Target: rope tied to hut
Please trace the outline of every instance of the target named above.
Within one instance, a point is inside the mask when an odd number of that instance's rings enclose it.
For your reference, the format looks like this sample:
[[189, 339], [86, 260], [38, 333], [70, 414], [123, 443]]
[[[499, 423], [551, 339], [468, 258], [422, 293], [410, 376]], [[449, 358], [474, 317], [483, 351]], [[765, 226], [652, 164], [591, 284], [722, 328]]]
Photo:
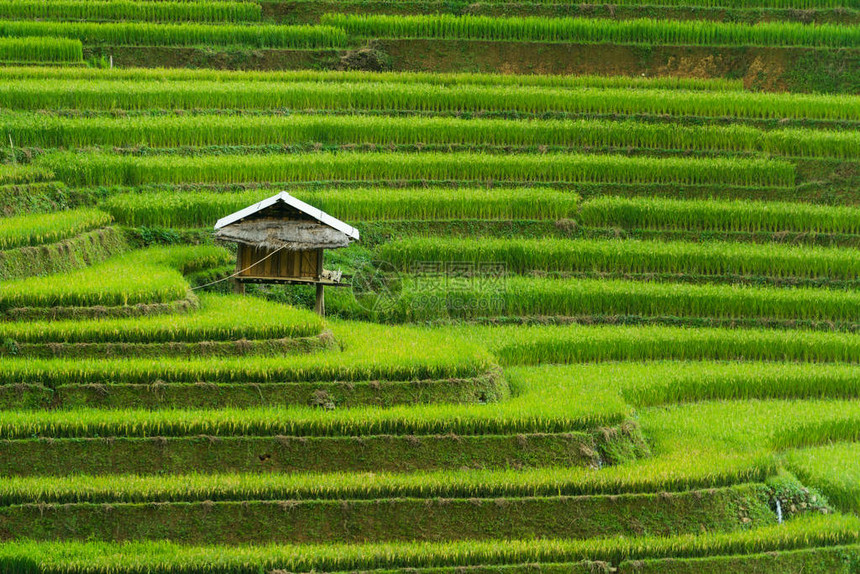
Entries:
[[271, 252], [261, 259], [242, 269], [230, 275], [208, 283], [190, 288], [194, 291], [220, 283], [236, 277], [249, 270], [260, 263], [265, 261], [287, 247], [287, 245], [284, 245]]

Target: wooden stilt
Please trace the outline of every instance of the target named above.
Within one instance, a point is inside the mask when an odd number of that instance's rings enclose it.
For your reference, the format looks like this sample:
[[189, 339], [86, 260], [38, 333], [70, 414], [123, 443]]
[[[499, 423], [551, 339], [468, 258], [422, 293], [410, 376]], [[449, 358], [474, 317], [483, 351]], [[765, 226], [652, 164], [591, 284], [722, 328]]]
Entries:
[[315, 309], [316, 313], [322, 317], [326, 316], [325, 315], [324, 288], [324, 284], [316, 283], [316, 302]]
[[[240, 244], [237, 250], [237, 259], [234, 273], [239, 274], [243, 268], [244, 260], [250, 256], [249, 248], [247, 246]], [[232, 279], [233, 287], [234, 294], [245, 295], [245, 284], [237, 277]]]

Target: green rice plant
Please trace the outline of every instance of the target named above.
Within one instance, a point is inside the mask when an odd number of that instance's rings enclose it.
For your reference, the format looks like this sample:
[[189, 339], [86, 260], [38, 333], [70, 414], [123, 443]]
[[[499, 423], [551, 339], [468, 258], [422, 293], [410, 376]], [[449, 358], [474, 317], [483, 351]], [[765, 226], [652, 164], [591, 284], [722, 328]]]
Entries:
[[[810, 10], [822, 10], [838, 8], [860, 8], [856, 0], [620, 0], [616, 5], [627, 6], [668, 6], [684, 8], [700, 7], [725, 9], [730, 8], [743, 10], [748, 9], [787, 9]], [[558, 0], [533, 0], [533, 4], [555, 4]], [[507, 3], [509, 0], [486, 0], [490, 3]]]
[[763, 400], [709, 401], [645, 410], [640, 413], [640, 423], [655, 453], [676, 452], [688, 449], [692, 451], [705, 452], [722, 449], [737, 453], [760, 453], [763, 449], [776, 451], [826, 444], [832, 441], [855, 440], [849, 435], [856, 432], [859, 412], [857, 400]]
[[536, 496], [565, 496], [659, 492], [718, 487], [747, 482], [762, 482], [777, 472], [773, 458], [746, 455], [736, 456], [714, 453], [708, 468], [689, 459], [681, 461], [670, 457], [648, 459], [598, 470], [586, 467], [492, 470], [465, 470], [416, 472], [407, 474], [346, 472], [338, 473], [197, 474], [152, 476], [144, 475], [77, 475], [61, 477], [9, 477], [0, 484], [0, 505], [26, 504], [131, 503], [198, 501], [377, 499], [382, 498], [474, 498]]
[[105, 226], [111, 222], [111, 216], [99, 210], [84, 208], [80, 209], [41, 214], [32, 214], [0, 219], [0, 249], [9, 249], [18, 247], [38, 245], [60, 241], [96, 228]]
[[135, 146], [159, 147], [257, 145], [322, 143], [332, 145], [360, 144], [401, 145], [529, 146], [637, 148], [721, 152], [762, 152], [774, 155], [851, 158], [860, 156], [860, 133], [795, 129], [765, 131], [740, 125], [694, 127], [626, 121], [620, 122], [585, 120], [563, 121], [533, 121], [436, 117], [406, 117], [298, 115], [282, 116], [181, 116], [73, 118], [40, 114], [17, 114], [0, 118], [0, 132], [6, 132], [20, 146], [46, 147]]
[[173, 246], [161, 248], [150, 248], [135, 252], [141, 261], [146, 261], [156, 265], [166, 266], [177, 270], [185, 275], [232, 263], [234, 258], [231, 254], [221, 247], [213, 245], [189, 245], [185, 246]]
[[860, 97], [843, 95], [732, 92], [584, 87], [580, 88], [500, 85], [451, 85], [403, 81], [349, 81], [337, 82], [315, 81], [180, 81], [160, 80], [156, 78], [144, 80], [60, 79], [48, 82], [37, 79], [0, 81], [0, 107], [18, 110], [66, 109], [94, 110], [211, 109], [249, 109], [336, 110], [341, 111], [380, 110], [414, 111], [431, 113], [516, 112], [527, 114], [570, 113], [619, 115], [635, 114], [763, 119], [781, 119], [860, 121]]
[[[786, 399], [855, 398], [860, 396], [860, 381], [857, 367], [849, 365], [742, 363], [714, 364], [682, 364], [670, 362], [659, 366], [640, 366], [634, 376], [639, 378], [624, 389], [623, 396], [632, 403], [644, 407], [670, 403], [709, 400], [744, 400], [781, 398]], [[619, 372], [627, 376], [627, 368]]]
[[[11, 479], [0, 485], [0, 499], [6, 504], [25, 502], [145, 502], [159, 500], [238, 500], [268, 498], [295, 499], [459, 496], [526, 496], [645, 492], [726, 485], [747, 480], [763, 480], [775, 472], [773, 458], [758, 453], [735, 454], [717, 450], [707, 453], [676, 453], [598, 470], [579, 468], [524, 471], [436, 472], [404, 475], [374, 474], [249, 475], [161, 477], [88, 477]], [[746, 398], [836, 396], [856, 394], [856, 367], [741, 363], [685, 363], [666, 362], [642, 364], [584, 365], [570, 367], [548, 366], [535, 369], [513, 369], [508, 373], [517, 393], [548, 385], [553, 392], [570, 387], [606, 389], [646, 406], [668, 402], [725, 398]]]
[[129, 318], [116, 318], [93, 320], [68, 320], [0, 323], [0, 339], [13, 340], [17, 343], [151, 343], [181, 341], [202, 341], [296, 337], [305, 337], [319, 334], [323, 328], [323, 323], [319, 316], [309, 311], [267, 302], [256, 298], [201, 294], [199, 298], [199, 311], [178, 316], [160, 315]]
[[[90, 230], [52, 243], [16, 248], [0, 252], [0, 278], [7, 280], [65, 272], [90, 266], [103, 261], [112, 256], [128, 250], [128, 245], [125, 234], [114, 226]], [[48, 228], [40, 238], [47, 239], [53, 236], [56, 230]], [[28, 232], [22, 239], [28, 244], [37, 238]], [[17, 240], [16, 232], [6, 239]], [[44, 199], [35, 194], [34, 203]], [[41, 312], [46, 316], [50, 314], [45, 308]], [[6, 220], [0, 218], [0, 228]], [[31, 191], [38, 193], [38, 188]], [[34, 314], [40, 311], [32, 310]], [[13, 216], [10, 220], [18, 219]]]
[[[718, 555], [692, 559], [679, 559], [669, 558], [626, 561], [619, 564], [618, 572], [635, 572], [639, 574], [656, 574], [666, 572], [668, 568], [677, 569], [692, 569], [700, 571], [730, 571], [737, 572], [755, 570], [770, 572], [803, 571], [837, 572], [850, 573], [848, 564], [860, 558], [860, 545], [844, 545], [846, 546], [809, 548], [779, 552], [768, 552], [744, 555]], [[568, 566], [572, 568], [581, 567], [586, 573], [589, 566], [581, 563]], [[796, 508], [797, 504], [788, 506]]]
[[860, 442], [860, 413], [847, 408], [846, 410], [818, 417], [806, 419], [801, 423], [789, 428], [783, 428], [772, 437], [772, 447], [779, 450], [795, 449], [844, 441], [849, 442]]
[[595, 227], [619, 227], [627, 229], [666, 229], [708, 231], [753, 232], [794, 232], [856, 234], [860, 233], [860, 209], [840, 206], [823, 206], [795, 203], [766, 202], [738, 200], [726, 201], [709, 199], [693, 201], [652, 198], [595, 197], [583, 203], [577, 219], [584, 225]]
[[89, 306], [101, 305], [118, 306], [145, 303], [160, 303], [172, 301], [185, 297], [189, 286], [181, 274], [216, 265], [224, 265], [230, 261], [230, 257], [224, 249], [211, 246], [191, 246], [187, 247], [155, 248], [122, 254], [97, 265], [67, 273], [7, 281], [0, 284], [0, 310], [22, 307]]
[[501, 284], [492, 281], [486, 288], [478, 280], [467, 286], [453, 285], [450, 278], [438, 280], [424, 279], [405, 287], [396, 306], [381, 312], [366, 313], [367, 318], [407, 321], [459, 318], [562, 316], [567, 317], [620, 316], [674, 318], [764, 319], [845, 322], [855, 326], [860, 313], [860, 292], [801, 288], [774, 288], [732, 285], [699, 285], [602, 280], [564, 280], [539, 278], [509, 277]]
[[331, 572], [388, 569], [472, 566], [507, 564], [563, 563], [587, 559], [617, 563], [623, 560], [651, 557], [692, 557], [788, 550], [800, 548], [856, 543], [860, 527], [857, 517], [849, 515], [806, 515], [782, 524], [729, 532], [712, 532], [663, 538], [651, 536], [594, 538], [582, 540], [541, 539], [438, 542], [403, 542], [312, 545], [214, 546], [194, 547], [166, 541], [129, 542], [65, 541], [40, 542], [24, 540], [4, 543], [0, 548], [0, 558], [11, 564], [31, 565], [46, 570], [73, 573], [92, 572], [189, 571], [207, 573], [281, 569], [292, 572]]
[[570, 384], [603, 384], [615, 389], [627, 403], [639, 409], [683, 403], [718, 400], [810, 399], [853, 399], [860, 396], [860, 366], [837, 364], [745, 362], [739, 361], [714, 362], [708, 361], [652, 361], [561, 365], [545, 365], [538, 367], [516, 367], [506, 370], [509, 378], [528, 377], [538, 380], [551, 380], [560, 379], [575, 382]]
[[0, 18], [9, 19], [112, 21], [195, 22], [224, 22], [259, 21], [261, 17], [261, 6], [254, 2], [212, 1], [184, 1], [162, 0], [156, 2], [125, 0], [53, 0], [49, 3], [32, 0], [3, 0], [0, 4]]
[[[479, 219], [565, 219], [575, 216], [578, 198], [574, 193], [547, 189], [463, 188], [431, 188], [397, 189], [375, 188], [312, 191], [296, 190], [290, 192], [295, 196], [345, 221]], [[169, 192], [124, 193], [110, 196], [101, 206], [121, 223], [136, 226], [191, 227], [210, 226], [218, 219], [272, 195], [272, 190], [255, 190], [244, 192]]]
[[716, 91], [742, 91], [744, 87], [742, 80], [724, 78], [687, 78], [675, 76], [658, 76], [652, 77], [630, 76], [559, 75], [413, 72], [371, 72], [356, 70], [343, 71], [325, 70], [281, 70], [275, 71], [172, 68], [82, 68], [74, 70], [38, 67], [8, 67], [0, 69], [0, 77], [5, 80], [24, 79], [67, 80], [71, 79], [148, 81], [155, 80], [174, 81], [263, 82], [286, 83], [309, 82], [373, 82], [426, 84], [452, 87], [475, 85], [520, 87], [533, 86], [576, 88], [588, 87], [601, 88], [689, 90]]
[[[38, 360], [18, 359], [5, 361], [0, 371], [0, 381], [8, 385], [26, 381], [55, 387], [64, 384], [109, 383], [148, 384], [158, 380], [169, 383], [195, 383], [201, 381], [226, 384], [239, 383], [394, 380], [399, 381], [472, 377], [484, 374], [495, 366], [495, 361], [482, 345], [459, 334], [412, 327], [394, 327], [369, 324], [340, 322], [330, 325], [341, 348], [308, 355], [270, 356], [253, 356], [218, 359], [138, 359], [82, 360], [64, 359]], [[153, 320], [151, 332], [169, 332], [168, 320]], [[79, 332], [95, 331], [99, 328], [80, 325]], [[116, 339], [136, 337], [133, 327], [129, 335], [116, 335]], [[145, 321], [140, 330], [140, 338], [147, 337]], [[174, 323], [181, 324], [183, 320], [174, 317]], [[199, 319], [197, 325], [205, 324], [205, 319]]]
[[789, 186], [795, 183], [795, 167], [790, 163], [764, 159], [698, 159], [635, 157], [604, 155], [548, 154], [499, 155], [464, 153], [321, 153], [286, 155], [230, 155], [186, 157], [178, 156], [135, 156], [94, 153], [84, 154], [60, 152], [42, 157], [40, 164], [52, 170], [59, 180], [70, 185], [140, 185], [150, 183], [205, 183], [282, 182], [332, 180], [359, 181], [390, 180], [447, 180], [544, 183], [551, 182], [571, 182], [664, 183]]
[[263, 48], [319, 49], [341, 47], [347, 45], [347, 34], [342, 30], [334, 27], [301, 25], [291, 26], [263, 25], [251, 26], [236, 24], [200, 24], [194, 23], [166, 24], [143, 22], [94, 23], [86, 22], [51, 22], [2, 20], [0, 24], [0, 36], [14, 37], [35, 36], [48, 36], [75, 39], [89, 45], [96, 44], [122, 45], [183, 46], [206, 45], [231, 46], [236, 45]]
[[[3, 215], [9, 217], [31, 213], [49, 213], [67, 207], [69, 203], [76, 204], [83, 203], [75, 190], [70, 193], [74, 201], [69, 201], [69, 190], [62, 183], [55, 181], [40, 181], [31, 183], [14, 183], [0, 184], [0, 203]], [[4, 169], [0, 166], [0, 180]], [[54, 174], [50, 174], [51, 179]]]
[[[562, 433], [618, 424], [628, 416], [630, 410], [615, 392], [600, 385], [571, 385], [564, 381], [552, 382], [521, 378], [512, 383], [512, 396], [509, 400], [484, 404], [432, 404], [386, 407], [355, 407], [330, 411], [308, 406], [207, 410], [133, 410], [79, 409], [63, 411], [0, 411], [0, 439], [17, 439], [41, 436], [60, 438], [120, 436], [126, 437], [173, 436], [315, 436], [434, 435], [445, 434], [470, 435], [532, 433]], [[9, 381], [18, 376], [17, 382], [35, 380], [41, 371], [49, 380], [58, 376], [78, 382], [93, 381], [96, 374], [115, 381], [136, 370], [153, 369], [153, 362], [134, 359], [77, 361], [13, 359], [4, 363], [0, 376]], [[339, 353], [326, 352], [324, 357], [302, 356], [229, 359], [215, 367], [208, 361], [161, 361], [161, 372], [168, 374], [171, 367], [193, 368], [199, 374], [216, 369], [247, 369], [254, 365], [281, 362], [284, 381], [293, 366], [293, 378], [307, 373], [311, 378], [323, 373], [324, 359], [338, 358]], [[472, 355], [472, 363], [457, 364], [458, 369], [473, 368], [480, 355]], [[398, 362], [396, 357], [385, 357], [383, 362], [393, 366]], [[413, 341], [403, 340], [400, 357]], [[431, 354], [438, 355], [443, 349], [432, 349]]]
[[544, 363], [568, 363], [618, 361], [684, 360], [739, 360], [805, 362], [841, 362], [855, 364], [860, 362], [860, 337], [854, 334], [750, 329], [744, 330], [647, 326], [543, 326], [467, 327], [472, 336], [482, 338], [504, 365], [532, 365]]
[[788, 22], [766, 22], [755, 24], [747, 24], [694, 20], [681, 21], [650, 19], [616, 20], [597, 20], [585, 18], [551, 18], [529, 17], [498, 18], [481, 16], [423, 15], [407, 16], [326, 14], [320, 19], [323, 24], [341, 28], [353, 35], [371, 38], [444, 38], [513, 41], [603, 43], [625, 43], [719, 45], [851, 47], [860, 44], [860, 32], [853, 26], [822, 24], [814, 26]]
[[[585, 386], [600, 385], [621, 395], [627, 403], [636, 406], [638, 419], [649, 442], [654, 464], [680, 470], [693, 467], [708, 469], [711, 461], [727, 455], [745, 460], [758, 460], [753, 465], [763, 471], [771, 466], [765, 461], [774, 462], [771, 446], [784, 433], [801, 434], [811, 420], [857, 420], [857, 366], [742, 362], [701, 362], [651, 361], [639, 363], [623, 362], [571, 365], [544, 365], [539, 367], [506, 369], [513, 384], [521, 378], [536, 381], [566, 381], [568, 385]], [[602, 346], [604, 342], [597, 334], [594, 346]], [[641, 463], [629, 464], [631, 471]], [[627, 340], [636, 333], [627, 332]]]
[[421, 237], [391, 241], [376, 247], [376, 257], [401, 269], [410, 269], [418, 262], [458, 262], [503, 264], [507, 272], [520, 274], [536, 270], [545, 271], [642, 274], [657, 273], [698, 276], [706, 275], [787, 278], [797, 277], [854, 280], [860, 278], [860, 260], [853, 249], [823, 247], [733, 243], [727, 242], [671, 242], [630, 240], [556, 239], [472, 239]]
[[54, 176], [53, 172], [43, 167], [31, 165], [6, 165], [0, 164], [0, 185], [23, 184], [38, 183], [53, 180]]
[[[302, 475], [273, 475], [257, 478], [246, 476], [183, 477], [154, 479], [130, 477], [126, 488], [116, 492], [117, 479], [108, 477], [88, 481], [77, 477], [56, 480], [26, 479], [4, 484], [9, 487], [0, 497], [7, 503], [17, 503], [16, 497], [31, 496], [41, 502], [142, 502], [158, 500], [235, 500], [269, 498], [293, 499], [463, 496], [528, 496], [594, 494], [614, 492], [648, 492], [661, 489], [677, 490], [695, 487], [720, 486], [748, 480], [763, 480], [775, 472], [773, 457], [760, 453], [742, 454], [714, 451], [706, 457], [675, 453], [603, 469], [542, 469], [526, 472], [499, 471], [452, 473], [425, 473], [405, 475], [374, 474]], [[554, 395], [570, 397], [571, 405], [577, 405], [570, 393], [575, 389], [577, 401], [608, 400], [615, 405], [618, 393], [664, 384], [659, 375], [667, 375], [677, 380], [693, 380], [696, 373], [710, 374], [718, 380], [724, 376], [741, 376], [747, 366], [757, 373], [767, 373], [768, 365], [746, 365], [657, 363], [653, 365], [600, 365], [569, 367], [548, 366], [535, 369], [513, 369], [509, 373], [516, 397], [546, 388]], [[827, 367], [786, 368], [780, 372], [789, 375], [827, 375], [839, 369]], [[760, 396], [755, 392], [746, 396]]]
[[860, 450], [860, 443], [850, 443], [846, 442], [786, 452], [784, 458], [787, 468], [806, 484], [811, 485], [823, 493], [832, 504], [846, 512], [860, 513]]
[[71, 39], [47, 37], [24, 37], [22, 38], [0, 38], [0, 61], [28, 63], [34, 62], [45, 63], [77, 63], [83, 61], [81, 41]]

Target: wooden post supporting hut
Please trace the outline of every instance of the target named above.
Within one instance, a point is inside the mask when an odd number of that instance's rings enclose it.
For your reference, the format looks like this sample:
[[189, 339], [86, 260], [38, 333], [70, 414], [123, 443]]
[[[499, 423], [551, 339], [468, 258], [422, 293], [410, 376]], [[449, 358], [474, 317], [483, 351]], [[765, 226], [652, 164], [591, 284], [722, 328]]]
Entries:
[[285, 192], [278, 194], [218, 220], [215, 226], [217, 240], [238, 243], [235, 281], [237, 291], [244, 292], [244, 283], [312, 284], [316, 285], [316, 310], [322, 317], [325, 313], [324, 286], [343, 286], [340, 273], [323, 269], [324, 250], [342, 248], [359, 239], [358, 230]]

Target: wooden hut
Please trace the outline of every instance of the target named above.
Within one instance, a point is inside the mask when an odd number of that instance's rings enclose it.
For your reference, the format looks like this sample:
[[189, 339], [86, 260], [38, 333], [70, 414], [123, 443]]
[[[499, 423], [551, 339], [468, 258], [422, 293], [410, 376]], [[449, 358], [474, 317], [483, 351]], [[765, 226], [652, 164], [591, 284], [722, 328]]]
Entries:
[[316, 311], [324, 316], [324, 285], [342, 286], [340, 273], [323, 270], [324, 250], [342, 248], [359, 239], [358, 230], [285, 192], [280, 193], [220, 219], [215, 225], [216, 239], [238, 244], [235, 280], [239, 291], [243, 291], [246, 283], [316, 284]]

